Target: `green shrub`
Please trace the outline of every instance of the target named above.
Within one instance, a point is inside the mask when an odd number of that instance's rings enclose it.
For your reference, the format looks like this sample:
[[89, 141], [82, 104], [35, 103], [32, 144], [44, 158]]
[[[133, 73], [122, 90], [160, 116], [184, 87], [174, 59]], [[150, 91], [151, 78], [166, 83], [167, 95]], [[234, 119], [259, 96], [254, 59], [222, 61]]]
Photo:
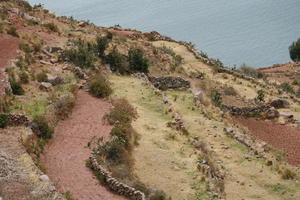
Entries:
[[112, 90], [109, 83], [104, 77], [100, 75], [96, 75], [89, 83], [88, 85], [89, 91], [92, 95], [98, 98], [102, 98], [107, 97], [112, 93]]
[[135, 132], [132, 127], [128, 124], [117, 124], [112, 128], [111, 133], [110, 131], [111, 136], [115, 136], [116, 137], [125, 143], [124, 144], [124, 145], [126, 149], [130, 150], [132, 147], [132, 142], [135, 135]]
[[10, 26], [7, 31], [7, 34], [11, 35], [15, 37], [19, 37], [18, 33], [17, 32], [15, 27], [11, 26]]
[[106, 49], [107, 48], [109, 43], [109, 39], [105, 36], [103, 37], [97, 37], [96, 42], [97, 40], [97, 48], [99, 56], [102, 57], [104, 56], [104, 53]]
[[71, 62], [77, 66], [81, 67], [82, 68], [95, 68], [94, 63], [96, 60], [96, 48], [94, 44], [87, 42], [84, 41], [80, 39], [75, 41], [74, 42], [74, 48], [65, 50], [61, 56], [63, 60], [65, 60]]
[[16, 95], [23, 95], [25, 92], [23, 88], [22, 87], [21, 83], [12, 78], [9, 80], [12, 91], [13, 94]]
[[75, 104], [75, 98], [73, 96], [67, 95], [69, 96], [64, 96], [54, 102], [55, 114], [56, 115], [58, 119], [62, 120], [67, 118], [71, 112]]
[[292, 43], [290, 47], [289, 46], [289, 51], [291, 59], [295, 62], [299, 62], [300, 60], [300, 38], [298, 38], [298, 40]]
[[21, 83], [24, 84], [30, 83], [29, 82], [29, 76], [27, 72], [23, 71], [22, 70], [19, 74], [19, 78]]
[[33, 50], [28, 44], [22, 43], [19, 45], [20, 50], [24, 51], [26, 53], [31, 53]]
[[118, 99], [113, 102], [113, 105], [114, 107], [109, 114], [107, 114], [104, 118], [108, 120], [110, 124], [120, 123], [123, 124], [130, 124], [133, 120], [137, 118], [137, 113], [134, 107], [130, 105], [126, 99]]
[[129, 71], [128, 64], [124, 55], [120, 54], [116, 48], [114, 48], [106, 57], [106, 61], [110, 66], [111, 70], [115, 72], [119, 72], [120, 74], [124, 74], [129, 73]]
[[43, 25], [44, 27], [54, 32], [59, 32], [58, 26], [52, 22], [51, 23], [47, 23]]
[[265, 100], [265, 92], [263, 90], [259, 90], [257, 93], [257, 98], [256, 96], [255, 101], [259, 103], [260, 102], [264, 102]]
[[211, 99], [214, 105], [219, 107], [220, 105], [221, 107], [222, 101], [222, 97], [220, 93], [218, 91], [214, 90], [211, 92]]
[[281, 84], [280, 87], [283, 91], [293, 94], [295, 93], [294, 89], [289, 83], [285, 82]]
[[246, 75], [251, 77], [261, 79], [265, 78], [265, 74], [254, 68], [246, 65], [247, 64], [242, 64], [239, 70]]
[[47, 72], [43, 70], [43, 71], [37, 74], [36, 77], [35, 77], [38, 82], [47, 82], [48, 80]]
[[33, 120], [34, 127], [33, 128], [34, 130], [40, 138], [47, 139], [51, 139], [52, 137], [53, 132], [53, 128], [49, 126], [48, 121], [44, 116], [40, 115], [39, 116], [35, 116]]
[[149, 60], [148, 59], [144, 57], [144, 53], [142, 49], [136, 48], [131, 48], [129, 51], [128, 56], [129, 64], [129, 68], [131, 72], [141, 72], [148, 73], [149, 64]]
[[7, 115], [5, 114], [0, 113], [0, 128], [5, 128], [8, 124], [9, 121]]
[[150, 200], [167, 200], [167, 198], [166, 194], [162, 191], [157, 191], [152, 195], [150, 196]]

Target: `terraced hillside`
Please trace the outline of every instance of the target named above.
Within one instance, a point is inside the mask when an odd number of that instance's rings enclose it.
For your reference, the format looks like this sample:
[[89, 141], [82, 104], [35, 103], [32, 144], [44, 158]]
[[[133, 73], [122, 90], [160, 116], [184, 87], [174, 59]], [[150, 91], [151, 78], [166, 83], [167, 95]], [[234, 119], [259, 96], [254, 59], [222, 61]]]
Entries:
[[259, 71], [252, 68], [231, 69], [224, 67], [220, 61], [210, 58], [203, 52], [198, 53], [190, 43], [177, 41], [156, 32], [145, 33], [135, 30], [125, 30], [119, 27], [104, 28], [68, 17], [58, 17], [38, 5], [32, 6], [22, 0], [0, 1], [0, 86], [0, 200], [29, 199], [85, 199], [102, 200], [106, 199], [165, 200], [236, 199], [295, 200], [300, 198], [300, 108], [296, 82], [288, 77], [297, 77], [297, 70], [287, 73], [288, 85], [271, 81], [284, 75], [284, 67], [279, 74], [273, 67]]

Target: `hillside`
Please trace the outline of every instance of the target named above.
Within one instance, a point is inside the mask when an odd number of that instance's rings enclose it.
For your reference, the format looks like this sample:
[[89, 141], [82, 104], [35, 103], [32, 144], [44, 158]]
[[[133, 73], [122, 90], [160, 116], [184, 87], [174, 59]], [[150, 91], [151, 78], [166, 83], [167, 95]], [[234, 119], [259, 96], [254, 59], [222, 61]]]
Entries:
[[0, 200], [64, 199], [91, 200], [122, 199], [151, 200], [254, 199], [295, 200], [300, 198], [300, 101], [298, 91], [299, 63], [290, 63], [257, 70], [245, 67], [243, 71], [226, 68], [221, 61], [210, 58], [203, 52], [197, 52], [191, 43], [177, 41], [156, 32], [144, 33], [119, 27], [104, 28], [82, 21], [77, 21], [70, 17], [58, 17], [39, 5], [33, 6], [22, 0], [0, 1]]

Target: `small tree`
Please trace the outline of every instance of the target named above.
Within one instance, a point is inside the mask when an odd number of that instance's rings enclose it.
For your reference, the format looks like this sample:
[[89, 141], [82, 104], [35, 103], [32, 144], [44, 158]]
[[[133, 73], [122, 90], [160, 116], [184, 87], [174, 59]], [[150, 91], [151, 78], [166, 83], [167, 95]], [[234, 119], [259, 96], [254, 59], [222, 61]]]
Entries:
[[295, 62], [296, 62], [300, 61], [300, 38], [297, 38], [299, 39], [295, 42], [293, 42], [289, 48], [289, 51], [291, 59]]
[[144, 57], [144, 53], [142, 49], [136, 48], [131, 48], [129, 51], [128, 55], [129, 57], [129, 67], [130, 71], [135, 72], [141, 72], [148, 73], [149, 64], [149, 60], [148, 59]]
[[112, 71], [116, 71], [122, 74], [125, 74], [129, 72], [128, 65], [128, 64], [124, 55], [122, 55], [114, 46], [114, 49], [107, 55], [106, 59], [107, 63], [110, 65]]
[[102, 57], [104, 56], [104, 53], [106, 49], [107, 48], [109, 43], [109, 39], [105, 36], [103, 37], [97, 37], [97, 48], [99, 56]]

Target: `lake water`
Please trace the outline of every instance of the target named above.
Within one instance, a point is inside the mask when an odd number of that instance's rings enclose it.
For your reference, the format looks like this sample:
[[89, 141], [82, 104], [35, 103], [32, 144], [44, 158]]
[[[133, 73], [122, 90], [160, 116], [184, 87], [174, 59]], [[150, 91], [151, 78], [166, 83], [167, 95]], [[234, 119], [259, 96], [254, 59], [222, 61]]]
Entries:
[[112, 26], [118, 24], [125, 28], [131, 28], [143, 31], [150, 31], [154, 30], [178, 40], [189, 41], [195, 44], [197, 48], [207, 53], [211, 57], [218, 58], [225, 64], [230, 66], [239, 65], [243, 63], [256, 67], [262, 67], [271, 65], [277, 63], [284, 63], [290, 61], [288, 47], [295, 40], [300, 37], [300, 0], [110, 0], [74, 0], [70, 1], [64, 0], [29, 0], [30, 3], [35, 4], [41, 3], [46, 8], [59, 15], [68, 16], [72, 16], [77, 19], [88, 20], [100, 26]]

